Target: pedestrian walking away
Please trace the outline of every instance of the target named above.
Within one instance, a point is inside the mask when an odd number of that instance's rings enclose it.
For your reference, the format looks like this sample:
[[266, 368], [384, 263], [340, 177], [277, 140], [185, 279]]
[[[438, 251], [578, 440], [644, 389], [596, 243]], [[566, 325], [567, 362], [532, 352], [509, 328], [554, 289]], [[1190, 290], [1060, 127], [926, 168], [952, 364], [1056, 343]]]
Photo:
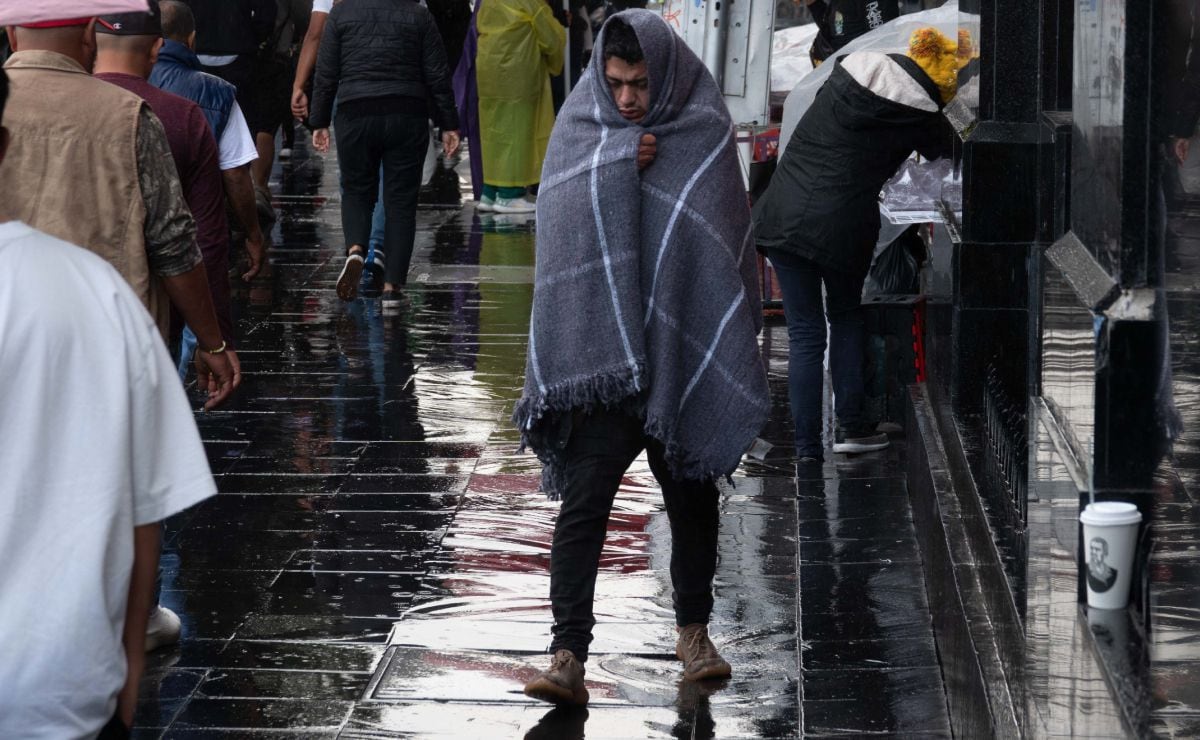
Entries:
[[344, 192], [342, 219], [348, 257], [337, 282], [337, 296], [348, 301], [356, 297], [366, 255], [382, 169], [386, 221], [383, 249], [386, 268], [383, 297], [388, 303], [402, 298], [414, 244], [417, 201], [429, 135], [427, 120], [431, 117], [441, 129], [445, 155], [452, 158], [458, 147], [458, 118], [443, 44], [429, 11], [413, 2], [393, 3], [386, 0], [357, 0], [335, 6], [326, 20], [318, 59], [310, 119], [315, 150], [328, 152], [334, 99], [338, 101], [336, 135]]
[[[524, 687], [528, 695], [556, 703], [581, 704], [589, 699], [583, 675], [592, 636], [594, 589], [609, 513], [625, 470], [644, 449], [662, 490], [672, 531], [671, 578], [678, 639], [676, 649], [686, 679], [726, 678], [732, 671], [708, 637], [719, 527], [717, 478], [732, 472], [764, 423], [769, 406], [765, 368], [756, 339], [762, 320], [748, 207], [728, 113], [718, 87], [699, 60], [657, 14], [632, 9], [608, 20], [596, 45], [596, 59], [565, 104], [549, 144], [539, 200], [534, 298], [524, 392], [514, 412], [514, 422], [543, 463], [543, 490], [562, 501], [551, 548], [550, 595], [554, 617], [551, 667]], [[582, 203], [589, 211], [583, 223], [577, 216]]]
[[915, 150], [931, 160], [946, 154], [953, 135], [940, 109], [955, 95], [958, 66], [956, 44], [931, 27], [914, 32], [907, 55], [857, 51], [841, 59], [794, 131], [768, 188], [755, 205], [755, 235], [759, 249], [766, 251], [780, 282], [789, 337], [789, 395], [795, 426], [796, 458], [803, 465], [817, 464], [824, 459], [821, 429], [826, 339], [828, 323], [830, 373], [834, 392], [836, 424], [833, 452], [858, 453], [885, 449], [890, 442], [864, 414], [864, 327], [860, 297], [880, 228], [877, 197], [883, 185]]
[[[217, 141], [220, 171], [225, 197], [245, 248], [246, 266], [240, 278], [249, 281], [269, 271], [266, 237], [260, 226], [250, 167], [257, 158], [256, 146], [236, 97], [236, 89], [225, 80], [202, 71], [200, 62], [194, 50], [196, 42], [195, 19], [190, 8], [178, 0], [163, 0], [160, 4], [162, 32], [164, 39], [149, 79], [154, 86], [192, 101], [200, 107]], [[228, 291], [228, 266], [233, 259], [235, 244], [226, 233], [224, 245], [207, 248], [203, 239], [201, 246], [212, 285], [221, 282], [217, 289]], [[186, 366], [198, 343], [191, 327], [185, 327], [181, 338], [179, 358], [181, 375], [186, 376]]]
[[[196, 51], [204, 70], [229, 82], [236, 88], [237, 99], [257, 145], [273, 142], [274, 131], [278, 128], [279, 95], [271, 88], [274, 82], [287, 86], [282, 73], [273, 73], [260, 59], [259, 52], [273, 37], [277, 12], [276, 0], [207, 0], [188, 3], [195, 16], [197, 34]], [[255, 182], [255, 191], [260, 220], [268, 231], [276, 217], [264, 182]]]
[[149, 0], [151, 12], [109, 15], [97, 17], [97, 55], [93, 76], [132, 92], [145, 100], [163, 124], [188, 207], [197, 223], [197, 241], [204, 259], [211, 296], [227, 353], [236, 373], [241, 373], [234, 348], [236, 340], [231, 312], [228, 270], [228, 228], [217, 145], [203, 111], [193, 102], [155, 87], [147, 81], [163, 42], [158, 0]]
[[220, 78], [204, 72], [195, 51], [196, 31], [194, 16], [190, 8], [178, 0], [163, 0], [160, 5], [164, 40], [150, 77], [150, 83], [166, 91], [193, 101], [201, 108], [218, 143], [219, 165], [230, 212], [244, 236], [248, 265], [241, 279], [250, 281], [267, 265], [266, 238], [259, 225], [250, 166], [257, 157], [254, 139], [236, 97], [236, 87]]

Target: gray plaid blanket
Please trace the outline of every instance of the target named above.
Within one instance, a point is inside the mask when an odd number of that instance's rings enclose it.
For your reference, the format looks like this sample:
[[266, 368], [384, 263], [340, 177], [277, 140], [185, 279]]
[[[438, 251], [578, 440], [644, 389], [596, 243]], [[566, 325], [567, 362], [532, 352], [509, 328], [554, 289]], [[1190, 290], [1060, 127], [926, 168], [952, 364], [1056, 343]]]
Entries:
[[[769, 404], [765, 368], [757, 342], [761, 312], [747, 198], [738, 162], [731, 121], [717, 85], [698, 58], [658, 15], [642, 9], [618, 13], [636, 32], [646, 57], [651, 96], [649, 113], [636, 125], [621, 117], [603, 75], [603, 30], [591, 65], [562, 108], [549, 143], [537, 205], [535, 289], [523, 395], [512, 419], [544, 464], [543, 488], [553, 499], [560, 492], [562, 451], [569, 437], [572, 414], [597, 407], [624, 407], [643, 419], [646, 433], [663, 443], [674, 476], [687, 480], [730, 475], [765, 422]], [[657, 136], [657, 160], [640, 173], [635, 160], [642, 133]]]

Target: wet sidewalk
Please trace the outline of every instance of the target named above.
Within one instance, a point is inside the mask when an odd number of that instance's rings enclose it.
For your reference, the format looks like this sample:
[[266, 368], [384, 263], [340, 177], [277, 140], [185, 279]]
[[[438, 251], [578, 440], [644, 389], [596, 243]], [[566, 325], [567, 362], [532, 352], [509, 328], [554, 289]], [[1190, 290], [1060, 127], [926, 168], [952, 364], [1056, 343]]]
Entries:
[[[298, 147], [297, 158], [278, 169], [280, 224], [275, 228], [274, 277], [235, 294], [244, 382], [236, 401], [224, 410], [196, 415], [221, 495], [171, 520], [164, 549], [164, 603], [184, 618], [183, 644], [151, 654], [138, 713], [137, 737], [238, 737], [587, 738], [783, 738], [845, 734], [949, 736], [949, 726], [907, 493], [902, 440], [886, 453], [828, 462], [819, 477], [796, 481], [791, 464], [746, 462], [723, 491], [721, 545], [712, 633], [735, 670], [731, 682], [698, 685], [680, 681], [667, 574], [670, 533], [657, 488], [643, 459], [625, 477], [610, 524], [597, 589], [597, 628], [587, 675], [592, 702], [587, 712], [557, 710], [523, 697], [522, 683], [549, 663], [548, 561], [556, 506], [537, 493], [538, 462], [520, 453], [508, 417], [521, 388], [533, 273], [533, 224], [519, 217], [481, 216], [469, 208], [422, 207], [410, 284], [411, 308], [386, 316], [376, 298], [341, 304], [332, 289], [342, 260], [335, 160], [307, 159]], [[764, 333], [776, 403], [766, 438], [788, 440], [785, 328], [776, 324]]]

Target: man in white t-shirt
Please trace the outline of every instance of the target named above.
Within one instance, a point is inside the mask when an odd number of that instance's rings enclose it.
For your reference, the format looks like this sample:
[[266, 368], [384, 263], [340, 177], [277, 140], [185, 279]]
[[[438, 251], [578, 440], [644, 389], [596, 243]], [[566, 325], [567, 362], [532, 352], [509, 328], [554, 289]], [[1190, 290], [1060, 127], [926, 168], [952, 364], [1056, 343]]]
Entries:
[[[4, 568], [0, 602], [0, 738], [80, 738], [123, 733], [132, 724], [144, 654], [146, 628], [157, 565], [161, 520], [214, 494], [216, 490], [189, 405], [156, 326], [125, 280], [102, 258], [17, 222], [0, 223], [0, 375], [14, 392], [0, 393], [0, 561]], [[7, 98], [7, 79], [0, 69], [0, 118]], [[8, 132], [0, 126], [0, 161], [9, 142]]]

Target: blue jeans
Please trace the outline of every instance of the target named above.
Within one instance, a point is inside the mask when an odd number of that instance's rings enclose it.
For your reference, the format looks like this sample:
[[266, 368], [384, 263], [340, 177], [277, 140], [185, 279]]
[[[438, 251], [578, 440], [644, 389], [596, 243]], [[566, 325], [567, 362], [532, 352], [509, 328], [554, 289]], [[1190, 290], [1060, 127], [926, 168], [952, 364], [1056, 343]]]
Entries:
[[861, 295], [865, 277], [830, 270], [808, 260], [776, 250], [770, 250], [767, 255], [776, 271], [781, 289], [789, 338], [789, 396], [795, 427], [797, 456], [823, 458], [821, 431], [824, 376], [823, 360], [826, 347], [827, 321], [830, 353], [830, 368], [837, 422], [843, 430], [857, 430], [863, 424], [864, 382], [864, 324], [861, 306]]
[[376, 247], [382, 248], [384, 241], [385, 226], [384, 187], [384, 177], [382, 163], [379, 172], [379, 179], [380, 183], [376, 203], [372, 215], [369, 242], [370, 254], [367, 259], [368, 263], [373, 257], [373, 252]]

